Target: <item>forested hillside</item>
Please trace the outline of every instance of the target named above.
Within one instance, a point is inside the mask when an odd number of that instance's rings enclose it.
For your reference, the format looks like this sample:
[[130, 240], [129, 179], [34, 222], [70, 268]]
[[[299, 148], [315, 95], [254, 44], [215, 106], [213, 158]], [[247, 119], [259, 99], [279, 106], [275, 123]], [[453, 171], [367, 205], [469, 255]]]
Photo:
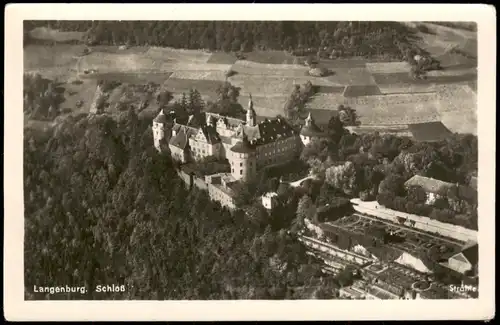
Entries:
[[305, 21], [25, 21], [25, 32], [37, 27], [47, 27], [64, 31], [72, 31], [87, 32], [87, 40], [89, 44], [117, 45], [121, 44], [158, 46], [179, 48], [229, 51], [282, 50], [299, 51], [296, 55], [303, 55], [320, 50], [336, 56], [382, 56], [393, 59], [404, 59], [408, 49], [413, 47], [411, 40], [415, 38], [415, 32], [399, 22], [337, 21], [311, 22]]
[[[331, 288], [335, 285], [322, 278], [318, 264], [305, 254], [303, 247], [286, 234], [284, 229], [274, 228], [248, 220], [244, 212], [233, 214], [210, 201], [206, 193], [195, 189], [188, 191], [182, 181], [178, 178], [169, 156], [157, 153], [153, 147], [150, 120], [141, 120], [131, 109], [115, 120], [108, 116], [81, 116], [68, 117], [53, 129], [45, 132], [25, 128], [24, 158], [25, 228], [25, 275], [26, 299], [282, 299], [311, 298], [314, 294], [332, 297]], [[41, 284], [86, 286], [90, 293], [83, 296], [78, 293], [53, 295], [33, 294], [33, 286]], [[98, 285], [126, 284], [128, 290], [123, 293], [97, 293], [92, 290]], [[310, 291], [312, 283], [318, 283], [317, 290]]]

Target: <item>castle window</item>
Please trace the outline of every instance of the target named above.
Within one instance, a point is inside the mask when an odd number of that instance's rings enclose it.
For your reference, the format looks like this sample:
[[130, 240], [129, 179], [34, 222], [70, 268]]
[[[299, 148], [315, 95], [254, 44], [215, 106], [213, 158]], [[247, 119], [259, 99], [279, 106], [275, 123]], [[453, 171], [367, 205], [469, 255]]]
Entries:
[[243, 171], [241, 170], [240, 170], [240, 174], [241, 176]]
[[240, 167], [244, 166], [243, 165], [243, 163], [240, 163]]

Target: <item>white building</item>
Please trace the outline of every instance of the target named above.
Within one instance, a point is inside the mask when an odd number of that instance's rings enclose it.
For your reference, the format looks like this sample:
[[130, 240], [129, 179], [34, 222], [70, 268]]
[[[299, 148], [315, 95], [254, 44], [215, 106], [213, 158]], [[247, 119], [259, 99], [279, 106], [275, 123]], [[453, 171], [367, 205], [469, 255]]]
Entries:
[[413, 186], [420, 186], [425, 192], [427, 196], [426, 204], [432, 204], [438, 199], [446, 196], [447, 190], [455, 186], [455, 184], [449, 183], [439, 180], [418, 175], [417, 174], [404, 183], [406, 188]]
[[271, 210], [276, 206], [277, 202], [277, 198], [278, 194], [275, 192], [269, 192], [262, 196], [262, 204], [267, 210]]

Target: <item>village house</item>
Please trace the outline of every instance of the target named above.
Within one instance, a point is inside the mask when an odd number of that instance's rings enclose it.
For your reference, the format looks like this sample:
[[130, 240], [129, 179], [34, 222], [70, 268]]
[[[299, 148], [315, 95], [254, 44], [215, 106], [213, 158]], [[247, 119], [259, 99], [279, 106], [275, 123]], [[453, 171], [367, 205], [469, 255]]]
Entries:
[[464, 274], [468, 274], [474, 271], [478, 264], [478, 244], [474, 242], [468, 242], [463, 248], [460, 252], [452, 256], [444, 263], [441, 264], [459, 273]]
[[416, 175], [405, 182], [405, 187], [408, 188], [412, 186], [419, 186], [426, 192], [427, 198], [425, 203], [429, 205], [433, 204], [437, 199], [446, 197], [447, 191], [455, 186], [455, 184], [450, 183], [439, 180], [418, 175]]

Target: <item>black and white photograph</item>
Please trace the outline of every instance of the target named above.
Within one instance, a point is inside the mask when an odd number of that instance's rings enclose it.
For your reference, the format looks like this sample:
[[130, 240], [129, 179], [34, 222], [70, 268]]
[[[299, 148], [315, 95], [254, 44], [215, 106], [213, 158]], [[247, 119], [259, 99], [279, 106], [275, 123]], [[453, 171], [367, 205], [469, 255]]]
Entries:
[[[479, 71], [478, 62], [495, 59], [495, 54], [482, 57], [479, 42], [494, 49], [496, 41], [494, 9], [481, 7], [489, 34], [481, 35], [479, 13], [467, 20], [467, 10], [457, 8], [457, 19], [439, 19], [439, 15], [429, 15], [430, 19], [384, 19], [365, 12], [364, 18], [342, 19], [341, 12], [314, 20], [315, 5], [306, 21], [298, 15], [277, 15], [283, 5], [275, 5], [273, 20], [264, 5], [254, 5], [253, 14], [217, 17], [215, 4], [203, 20], [178, 4], [179, 14], [136, 16], [128, 9], [127, 19], [64, 15], [64, 8], [57, 17], [22, 18], [16, 71], [23, 78], [15, 97], [20, 124], [15, 127], [22, 156], [15, 160], [23, 179], [15, 179], [20, 213], [9, 217], [23, 222], [18, 234], [22, 239], [18, 288], [23, 302], [74, 301], [86, 302], [109, 301], [259, 301], [296, 303], [317, 301], [332, 310], [347, 302], [354, 313], [361, 300], [383, 301], [380, 306], [408, 299], [408, 304], [447, 302], [477, 305], [483, 289], [494, 290], [494, 212], [483, 201], [485, 195], [493, 198], [494, 162], [495, 107], [493, 87], [481, 88], [495, 73]], [[493, 296], [488, 292], [482, 313], [477, 320], [494, 316]], [[495, 60], [480, 67], [495, 71]], [[479, 141], [491, 141], [481, 153]], [[479, 241], [487, 250], [479, 259]], [[480, 109], [486, 124], [478, 125]]]

